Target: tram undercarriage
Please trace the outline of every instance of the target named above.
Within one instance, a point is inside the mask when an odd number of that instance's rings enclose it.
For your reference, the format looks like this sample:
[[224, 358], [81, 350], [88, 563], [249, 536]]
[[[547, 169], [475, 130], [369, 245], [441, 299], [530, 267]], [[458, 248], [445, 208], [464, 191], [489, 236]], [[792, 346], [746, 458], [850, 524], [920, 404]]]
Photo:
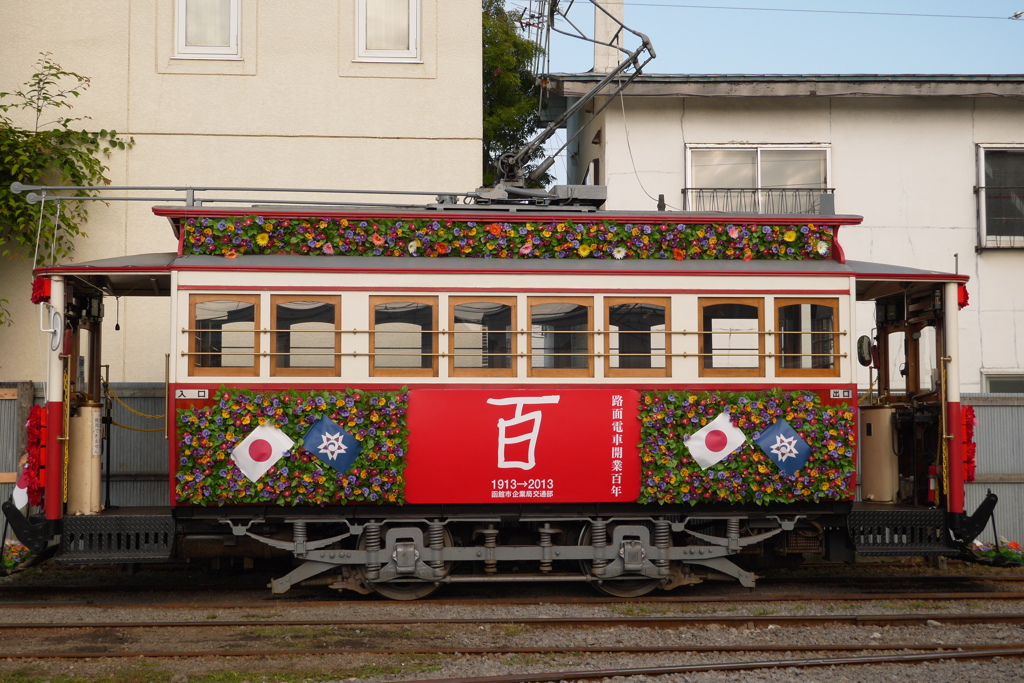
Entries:
[[757, 576], [733, 560], [761, 553], [822, 552], [821, 527], [809, 523], [803, 515], [770, 515], [757, 519], [741, 515], [675, 518], [625, 515], [603, 518], [531, 515], [512, 522], [491, 516], [447, 518], [398, 517], [355, 521], [346, 520], [326, 522], [319, 518], [290, 519], [291, 540], [262, 535], [257, 520], [218, 520], [231, 528], [232, 536], [243, 536], [294, 555], [299, 564], [291, 573], [272, 582], [273, 592], [282, 594], [293, 586], [315, 577], [336, 589], [365, 593], [376, 592], [395, 600], [425, 597], [444, 584], [463, 582], [508, 581], [589, 582], [603, 592], [623, 598], [700, 582], [711, 573], [733, 578], [746, 587], [754, 587]]

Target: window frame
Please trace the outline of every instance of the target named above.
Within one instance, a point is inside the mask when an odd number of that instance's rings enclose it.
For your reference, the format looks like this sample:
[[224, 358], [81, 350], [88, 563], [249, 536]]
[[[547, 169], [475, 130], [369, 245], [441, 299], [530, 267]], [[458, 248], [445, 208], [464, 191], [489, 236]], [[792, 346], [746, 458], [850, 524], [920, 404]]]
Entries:
[[[672, 346], [671, 309], [672, 299], [668, 297], [604, 297], [605, 332], [604, 336], [605, 352], [604, 372], [607, 377], [670, 377], [672, 373]], [[648, 304], [660, 306], [665, 310], [665, 332], [651, 334], [664, 334], [665, 346], [664, 354], [650, 353], [651, 358], [661, 357], [664, 361], [665, 368], [635, 368], [611, 367], [613, 356], [617, 357], [621, 354], [613, 354], [611, 350], [611, 334], [627, 334], [620, 331], [612, 332], [611, 327], [611, 307], [630, 303]]]
[[[270, 343], [270, 376], [297, 376], [301, 377], [322, 376], [337, 377], [341, 375], [341, 331], [340, 327], [341, 311], [341, 297], [336, 295], [272, 294], [270, 298], [270, 314], [271, 318]], [[282, 367], [277, 363], [282, 355], [291, 355], [278, 352], [278, 305], [290, 302], [316, 302], [334, 305], [334, 317], [333, 326], [334, 350], [333, 367]]]
[[[374, 377], [434, 377], [438, 376], [439, 343], [438, 314], [439, 296], [431, 296], [379, 295], [369, 297], [369, 376]], [[387, 368], [377, 367], [376, 360], [376, 305], [389, 303], [416, 303], [431, 306], [431, 330], [428, 331], [431, 336], [430, 367], [406, 368]], [[423, 354], [421, 349], [420, 355], [422, 359]]]
[[[765, 301], [763, 297], [698, 297], [697, 301], [698, 337], [698, 377], [766, 377], [765, 348]], [[707, 367], [706, 361], [714, 356], [706, 348], [706, 340], [716, 332], [705, 330], [704, 325], [704, 311], [707, 307], [722, 304], [734, 304], [752, 306], [758, 310], [758, 328], [756, 336], [758, 341], [757, 360], [757, 367], [743, 368], [721, 368]]]
[[[763, 192], [782, 188], [767, 188], [763, 186], [762, 175], [762, 153], [769, 151], [823, 151], [825, 155], [824, 162], [824, 176], [820, 190], [823, 195], [830, 191], [829, 183], [832, 176], [831, 167], [831, 145], [825, 144], [803, 143], [752, 144], [712, 143], [686, 144], [684, 154], [684, 165], [685, 187], [687, 191], [701, 189], [749, 189], [753, 194], [755, 201], [754, 211], [761, 212], [764, 202]], [[696, 186], [693, 167], [693, 152], [708, 151], [755, 151], [755, 188], [719, 188], [711, 187], [705, 188]], [[693, 207], [694, 199], [690, 192], [685, 192], [685, 210], [700, 210]], [[820, 188], [793, 188], [811, 190]]]
[[[779, 377], [838, 377], [840, 373], [840, 359], [839, 300], [835, 297], [816, 298], [812, 297], [781, 297], [774, 299], [775, 319], [775, 374]], [[800, 331], [800, 334], [810, 333], [823, 335], [830, 334], [832, 338], [832, 355], [833, 363], [831, 368], [786, 368], [782, 366], [782, 346], [784, 334], [797, 334], [793, 332], [783, 332], [781, 322], [781, 309], [786, 306], [805, 304], [825, 306], [832, 310], [833, 330], [829, 332]], [[801, 353], [799, 357], [814, 358]]]
[[202, 357], [197, 355], [197, 336], [199, 332], [188, 332], [188, 376], [193, 377], [223, 376], [256, 377], [260, 376], [261, 355], [260, 344], [262, 330], [260, 329], [261, 297], [257, 294], [242, 294], [225, 292], [210, 294], [189, 294], [189, 330], [198, 330], [196, 315], [196, 306], [200, 303], [215, 301], [235, 301], [252, 304], [254, 310], [253, 331], [253, 362], [251, 366], [219, 367], [196, 366], [196, 360]]
[[[594, 377], [594, 309], [595, 303], [593, 297], [529, 296], [527, 300], [527, 377]], [[587, 345], [585, 357], [586, 361], [586, 366], [582, 368], [554, 368], [534, 367], [533, 328], [532, 310], [535, 305], [549, 304], [552, 303], [573, 304], [583, 306], [587, 309], [587, 327], [586, 331], [576, 333], [586, 335]], [[540, 354], [541, 357], [548, 354]]]
[[1018, 152], [1024, 157], [1024, 143], [1009, 143], [1005, 144], [977, 144], [977, 182], [975, 193], [977, 197], [978, 241], [979, 248], [988, 249], [1024, 248], [1024, 217], [1021, 221], [1021, 232], [1017, 235], [988, 235], [987, 197], [986, 170], [987, 165], [986, 156], [989, 152]]
[[187, 16], [187, 4], [190, 0], [176, 0], [173, 58], [178, 59], [217, 60], [242, 60], [241, 39], [241, 15], [240, 0], [229, 0], [229, 44], [225, 46], [190, 46], [186, 44]]
[[408, 0], [409, 16], [408, 36], [409, 48], [405, 50], [370, 49], [366, 47], [367, 35], [367, 27], [366, 0], [356, 0], [356, 61], [383, 62], [419, 62], [421, 58], [420, 49], [421, 0]]
[[[518, 352], [517, 315], [517, 297], [485, 296], [449, 296], [447, 300], [448, 314], [448, 372], [451, 377], [513, 377], [517, 375]], [[510, 306], [511, 328], [508, 332], [511, 342], [509, 354], [511, 363], [509, 368], [456, 368], [457, 351], [455, 338], [457, 334], [464, 334], [468, 333], [456, 330], [455, 313], [456, 306], [471, 303], [492, 303]]]
[[[1013, 395], [1020, 393], [1024, 393], [1024, 371], [983, 371], [984, 383], [984, 389], [986, 393]], [[1000, 391], [992, 388], [992, 381], [1007, 380], [1007, 379], [1021, 383], [1022, 388], [1022, 392], [1012, 392]]]

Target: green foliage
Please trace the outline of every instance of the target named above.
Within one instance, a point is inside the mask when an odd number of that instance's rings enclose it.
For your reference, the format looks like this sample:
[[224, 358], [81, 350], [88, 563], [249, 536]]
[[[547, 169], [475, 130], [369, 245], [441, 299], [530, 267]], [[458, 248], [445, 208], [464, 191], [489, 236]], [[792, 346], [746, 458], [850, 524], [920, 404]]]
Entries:
[[[115, 130], [86, 131], [71, 128], [83, 118], [64, 116], [62, 110], [72, 108], [71, 101], [89, 87], [90, 79], [64, 69], [50, 58], [50, 53], [43, 53], [36, 65], [37, 72], [19, 89], [0, 93], [0, 255], [11, 257], [26, 256], [38, 250], [40, 263], [48, 263], [69, 255], [73, 249], [74, 239], [81, 234], [88, 215], [87, 202], [63, 201], [59, 218], [49, 205], [40, 222], [41, 204], [29, 204], [23, 194], [14, 194], [10, 189], [12, 182], [34, 185], [98, 186], [111, 182], [103, 175], [108, 169], [99, 158], [115, 149], [124, 150], [135, 144], [132, 139], [122, 139]], [[33, 113], [33, 126], [30, 130], [17, 127], [7, 115], [9, 111], [21, 109]], [[0, 312], [0, 323], [6, 317]]]
[[[496, 160], [503, 154], [516, 151], [532, 137], [540, 123], [537, 108], [539, 91], [531, 65], [541, 48], [519, 34], [515, 16], [504, 8], [504, 0], [482, 0], [483, 78], [483, 143], [484, 183], [489, 186], [494, 180]], [[541, 149], [534, 158], [543, 155]]]

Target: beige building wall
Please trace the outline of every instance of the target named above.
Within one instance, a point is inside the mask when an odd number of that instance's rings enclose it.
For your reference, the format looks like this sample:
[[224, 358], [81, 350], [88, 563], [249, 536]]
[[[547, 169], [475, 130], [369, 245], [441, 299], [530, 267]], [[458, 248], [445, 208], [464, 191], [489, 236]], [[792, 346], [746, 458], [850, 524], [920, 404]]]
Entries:
[[[419, 0], [419, 58], [401, 62], [362, 61], [356, 58], [357, 0], [306, 0], [300, 3], [240, 0], [240, 59], [174, 59], [175, 0], [104, 0], [49, 2], [6, 0], [0, 4], [0, 91], [18, 87], [31, 76], [40, 52], [48, 52], [64, 68], [91, 78], [91, 87], [75, 100], [72, 115], [91, 117], [82, 124], [91, 129], [113, 129], [135, 140], [132, 150], [114, 153], [106, 160], [113, 185], [255, 187], [466, 192], [479, 186], [482, 125], [480, 7], [474, 0]], [[167, 340], [167, 301], [120, 301], [121, 332], [113, 332], [116, 302], [108, 298], [105, 344], [113, 381], [153, 381], [162, 379]], [[93, 203], [86, 237], [77, 242], [75, 262], [176, 248], [168, 223], [151, 215], [149, 202], [113, 202], [107, 206]], [[38, 332], [38, 312], [30, 303], [31, 264], [22, 260], [0, 262], [0, 298], [6, 298], [14, 325], [0, 328], [0, 381], [42, 380], [44, 338]], [[401, 201], [422, 202], [430, 198], [402, 196]], [[15, 122], [28, 126], [28, 119], [18, 114]]]

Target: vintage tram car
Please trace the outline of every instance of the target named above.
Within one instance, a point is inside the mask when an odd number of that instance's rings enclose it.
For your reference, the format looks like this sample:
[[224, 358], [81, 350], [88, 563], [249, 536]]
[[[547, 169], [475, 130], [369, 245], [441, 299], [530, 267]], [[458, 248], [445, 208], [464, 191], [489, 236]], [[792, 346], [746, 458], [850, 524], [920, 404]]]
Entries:
[[[420, 207], [156, 207], [173, 225], [179, 250], [37, 269], [52, 350], [38, 457], [31, 466], [39, 503], [26, 516], [9, 503], [3, 507], [15, 530], [35, 551], [69, 563], [145, 562], [189, 558], [293, 556], [295, 569], [271, 583], [275, 593], [314, 577], [336, 588], [410, 600], [459, 581], [588, 581], [611, 595], [638, 595], [725, 574], [752, 588], [757, 566], [812, 554], [847, 562], [856, 555], [958, 555], [983, 528], [996, 501], [991, 495], [973, 516], [964, 511], [965, 437], [959, 399], [957, 313], [966, 276], [846, 260], [836, 236], [860, 223], [858, 216], [778, 216], [603, 212], [583, 209], [439, 203]], [[100, 500], [103, 300], [131, 296], [170, 297], [166, 424], [169, 507], [104, 509]], [[861, 393], [856, 378], [858, 360], [872, 367], [873, 387]], [[872, 334], [857, 340], [858, 323]]]

